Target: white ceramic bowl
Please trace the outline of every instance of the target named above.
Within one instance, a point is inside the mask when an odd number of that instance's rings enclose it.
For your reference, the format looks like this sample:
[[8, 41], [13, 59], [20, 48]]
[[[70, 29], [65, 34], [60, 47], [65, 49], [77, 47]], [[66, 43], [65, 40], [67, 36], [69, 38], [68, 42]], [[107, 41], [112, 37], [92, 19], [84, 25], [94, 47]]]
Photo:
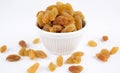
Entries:
[[36, 25], [37, 28], [36, 28], [42, 42], [46, 49], [49, 49], [47, 50], [53, 53], [53, 54], [62, 55], [69, 54], [76, 49], [78, 45], [81, 40], [82, 37], [85, 32], [85, 29], [86, 25], [81, 29], [77, 31], [65, 33], [54, 33], [45, 31], [41, 29]]

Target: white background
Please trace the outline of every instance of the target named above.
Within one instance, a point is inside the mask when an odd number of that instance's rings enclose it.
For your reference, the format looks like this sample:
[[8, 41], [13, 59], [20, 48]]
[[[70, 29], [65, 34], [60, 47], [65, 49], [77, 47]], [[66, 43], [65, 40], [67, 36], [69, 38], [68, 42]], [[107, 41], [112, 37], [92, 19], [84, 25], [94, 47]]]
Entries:
[[[55, 4], [58, 0], [4, 0], [0, 0], [0, 45], [1, 47], [4, 43], [8, 46], [8, 50], [4, 53], [0, 53], [0, 73], [27, 73], [27, 68], [36, 62], [40, 62], [40, 66], [36, 73], [52, 73], [47, 69], [48, 64], [52, 61], [54, 63], [57, 56], [50, 53], [45, 49], [42, 43], [42, 41], [40, 44], [36, 45], [32, 44], [32, 40], [37, 37], [39, 37], [34, 28], [36, 20], [36, 16], [37, 12], [41, 10], [45, 10], [45, 9], [48, 5]], [[86, 33], [85, 31], [84, 37], [81, 41], [81, 42], [77, 50], [83, 51], [85, 54], [82, 58], [80, 65], [84, 66], [84, 70], [80, 73], [120, 73], [120, 51], [116, 54], [111, 56], [108, 61], [109, 62], [102, 62], [98, 60], [95, 56], [101, 49], [106, 48], [110, 50], [113, 46], [120, 46], [120, 1], [118, 0], [59, 0], [60, 1], [66, 3], [66, 2], [71, 3], [75, 11], [79, 10], [83, 12], [86, 18], [87, 26]], [[29, 48], [37, 49], [41, 49], [45, 51], [48, 55], [48, 59], [39, 59], [31, 60], [30, 61], [28, 57], [22, 57], [21, 61], [15, 62], [10, 62], [6, 61], [6, 56], [10, 54], [17, 54], [20, 48], [18, 44], [18, 41], [22, 39], [27, 42]], [[70, 72], [66, 69], [71, 65], [67, 65], [63, 64], [65, 65], [61, 67], [57, 67], [56, 71], [52, 72], [55, 73], [68, 73]], [[90, 40], [94, 40], [98, 43], [98, 47], [92, 48], [87, 46], [87, 41]], [[104, 35], [108, 35], [110, 39], [106, 42], [101, 41], [101, 37]], [[65, 59], [71, 55], [66, 55], [68, 56], [64, 56], [64, 60]]]

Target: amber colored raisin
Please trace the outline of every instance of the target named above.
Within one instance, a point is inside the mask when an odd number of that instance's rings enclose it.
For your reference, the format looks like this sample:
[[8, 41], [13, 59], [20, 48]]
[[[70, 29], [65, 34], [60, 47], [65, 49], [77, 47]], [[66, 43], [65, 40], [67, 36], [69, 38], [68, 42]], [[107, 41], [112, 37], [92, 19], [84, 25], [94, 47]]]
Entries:
[[43, 11], [39, 11], [37, 14], [37, 25], [41, 28], [45, 25], [42, 20], [44, 16], [45, 12]]
[[80, 73], [83, 69], [84, 68], [80, 65], [76, 66], [71, 66], [68, 68], [70, 72], [75, 73]]
[[88, 45], [91, 47], [96, 47], [97, 45], [97, 44], [94, 40], [90, 40], [89, 42], [88, 40]]
[[103, 41], [107, 41], [108, 40], [108, 36], [104, 36], [102, 37]]
[[66, 61], [67, 64], [79, 64], [81, 61], [81, 57], [77, 56], [70, 56]]
[[55, 63], [54, 65], [51, 61], [48, 67], [49, 69], [49, 70], [53, 72], [54, 70], [55, 72], [56, 68]]
[[80, 51], [76, 51], [78, 52], [75, 52], [71, 55], [74, 56], [79, 56], [80, 57], [84, 55], [84, 53]]
[[19, 45], [22, 47], [27, 47], [27, 45], [25, 41], [24, 40], [20, 40], [22, 41], [19, 41]]
[[67, 32], [71, 32], [76, 31], [76, 27], [75, 24], [70, 24], [64, 28], [61, 32], [63, 33]]
[[7, 50], [7, 46], [5, 45], [4, 45], [0, 47], [0, 52], [3, 53]]
[[50, 30], [50, 32], [58, 32], [62, 31], [63, 27], [62, 25], [53, 25]]
[[35, 59], [36, 57], [35, 51], [32, 49], [30, 49], [29, 52], [29, 56], [31, 60]]
[[24, 48], [23, 46], [19, 51], [19, 55], [21, 56], [25, 56], [24, 53], [26, 50], [25, 46]]
[[75, 25], [77, 29], [78, 30], [82, 29], [83, 25], [82, 27], [82, 20], [80, 16], [79, 15], [75, 15], [74, 17], [75, 23]]
[[55, 20], [56, 16], [58, 15], [58, 11], [57, 8], [53, 7], [55, 8], [50, 9], [52, 10], [47, 10], [44, 15], [42, 19], [43, 23], [46, 24], [47, 24], [52, 21]]
[[30, 73], [35, 73], [37, 70], [39, 66], [39, 63], [36, 63], [34, 64], [27, 69], [27, 72]]
[[58, 66], [62, 66], [63, 64], [63, 58], [60, 54], [57, 58], [56, 62]]
[[108, 61], [108, 60], [110, 56], [110, 52], [106, 49], [103, 49], [99, 52], [101, 53], [96, 54], [96, 57], [102, 61], [104, 62]]
[[81, 61], [81, 57], [85, 54], [83, 52], [79, 51], [75, 52], [66, 60], [67, 65], [68, 64], [79, 64]]
[[73, 64], [79, 64], [81, 61], [81, 57], [77, 56], [75, 57], [73, 57], [72, 61], [73, 59]]
[[15, 54], [10, 54], [12, 55], [8, 55], [6, 59], [7, 60], [11, 62], [14, 62], [20, 60], [21, 57]]
[[82, 18], [83, 21], [85, 19], [85, 17], [82, 12], [78, 11], [74, 11], [74, 12], [73, 16], [78, 15]]
[[35, 38], [33, 41], [33, 44], [37, 44], [41, 41], [40, 40], [39, 38]]
[[108, 58], [101, 54], [96, 54], [96, 57], [100, 60], [104, 62], [108, 61]]
[[111, 51], [110, 49], [110, 54], [112, 55], [117, 53], [119, 49], [119, 47], [115, 46], [116, 47], [112, 47]]
[[47, 56], [45, 52], [41, 50], [37, 50], [35, 51], [36, 57], [41, 58], [46, 58]]
[[29, 56], [29, 53], [30, 49], [24, 51], [24, 56]]
[[105, 56], [107, 58], [111, 57], [110, 56], [110, 54], [109, 50], [105, 49], [102, 49], [100, 53], [101, 54]]

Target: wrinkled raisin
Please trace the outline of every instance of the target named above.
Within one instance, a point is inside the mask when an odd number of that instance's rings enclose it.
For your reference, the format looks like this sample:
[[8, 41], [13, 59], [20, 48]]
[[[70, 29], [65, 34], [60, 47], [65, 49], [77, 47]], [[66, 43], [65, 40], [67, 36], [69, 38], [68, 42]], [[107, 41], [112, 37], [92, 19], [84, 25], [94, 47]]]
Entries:
[[117, 53], [119, 49], [119, 47], [115, 46], [116, 47], [112, 47], [111, 51], [110, 49], [110, 54], [112, 55]]
[[29, 56], [31, 60], [35, 59], [36, 57], [35, 51], [32, 49], [30, 49], [29, 52]]
[[35, 38], [33, 41], [33, 44], [37, 44], [41, 41], [40, 40], [39, 38]]
[[54, 72], [56, 68], [55, 63], [54, 65], [51, 61], [48, 67], [49, 69], [49, 70], [53, 72], [53, 70]]
[[35, 73], [39, 66], [39, 63], [36, 63], [34, 64], [26, 70], [28, 71], [26, 72], [31, 73]]
[[35, 53], [38, 58], [46, 58], [47, 57], [46, 53], [41, 50], [36, 50]]
[[25, 41], [24, 40], [20, 40], [22, 41], [19, 41], [19, 45], [22, 47], [27, 47], [27, 45]]
[[19, 51], [19, 55], [21, 56], [25, 56], [24, 53], [26, 50], [25, 46], [24, 48], [23, 46]]
[[0, 52], [2, 53], [6, 51], [7, 50], [7, 46], [5, 45], [4, 45], [0, 47]]
[[15, 54], [10, 54], [12, 55], [8, 55], [6, 59], [7, 60], [11, 62], [14, 62], [20, 60], [21, 57]]
[[63, 64], [63, 58], [60, 54], [57, 58], [56, 62], [58, 66], [62, 66]]
[[94, 40], [90, 40], [89, 42], [88, 40], [88, 45], [91, 47], [96, 47], [97, 45], [97, 44]]
[[103, 49], [99, 52], [101, 53], [96, 54], [96, 57], [102, 61], [104, 62], [108, 61], [108, 60], [110, 56], [110, 52], [106, 49]]
[[76, 66], [71, 66], [69, 67], [69, 71], [73, 73], [80, 73], [83, 69], [84, 68], [80, 65]]
[[107, 41], [108, 40], [108, 36], [104, 36], [102, 37], [103, 41]]
[[81, 61], [81, 57], [77, 56], [70, 56], [66, 61], [67, 64], [79, 64]]

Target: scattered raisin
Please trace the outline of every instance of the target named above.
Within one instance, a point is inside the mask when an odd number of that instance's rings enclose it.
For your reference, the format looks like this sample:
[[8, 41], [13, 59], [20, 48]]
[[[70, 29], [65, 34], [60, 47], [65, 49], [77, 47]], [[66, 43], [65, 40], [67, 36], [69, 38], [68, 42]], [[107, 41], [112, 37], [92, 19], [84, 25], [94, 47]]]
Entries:
[[119, 47], [115, 46], [116, 47], [112, 47], [111, 51], [110, 49], [110, 54], [112, 55], [117, 53], [119, 49]]
[[29, 53], [30, 49], [24, 51], [24, 56], [29, 56]]
[[69, 71], [73, 73], [80, 73], [83, 69], [84, 68], [80, 65], [76, 66], [71, 66], [69, 67]]
[[33, 41], [33, 44], [37, 44], [41, 41], [40, 40], [39, 38], [35, 38]]
[[0, 47], [0, 52], [3, 53], [7, 50], [7, 46], [5, 45], [4, 45]]
[[22, 47], [27, 47], [27, 45], [25, 41], [24, 40], [20, 40], [22, 41], [19, 41], [19, 45]]
[[29, 52], [29, 56], [31, 60], [35, 59], [36, 57], [35, 51], [32, 49], [30, 49]]
[[88, 40], [88, 45], [91, 47], [96, 47], [97, 45], [97, 44], [94, 40], [90, 40], [89, 42]]
[[77, 56], [70, 56], [66, 61], [67, 64], [79, 64], [81, 61], [81, 57]]
[[14, 62], [20, 60], [21, 57], [15, 54], [10, 54], [12, 55], [8, 55], [6, 59], [7, 60], [11, 62]]
[[55, 63], [54, 65], [51, 61], [48, 67], [49, 69], [49, 70], [53, 72], [53, 70], [54, 72], [56, 68]]
[[19, 50], [19, 55], [21, 56], [25, 56], [24, 51], [25, 53], [26, 49], [27, 48], [23, 47]]
[[107, 41], [108, 40], [108, 36], [104, 36], [102, 37], [103, 41]]
[[103, 49], [99, 52], [101, 53], [96, 54], [96, 57], [102, 61], [104, 62], [108, 61], [108, 60], [110, 56], [110, 52], [106, 49]]
[[26, 70], [28, 71], [26, 72], [31, 73], [35, 73], [39, 66], [39, 63], [36, 63], [34, 64]]
[[63, 58], [60, 54], [57, 58], [56, 62], [58, 66], [62, 66], [63, 64]]
[[47, 57], [46, 53], [45, 53], [41, 50], [36, 50], [35, 53], [38, 58], [46, 58]]

